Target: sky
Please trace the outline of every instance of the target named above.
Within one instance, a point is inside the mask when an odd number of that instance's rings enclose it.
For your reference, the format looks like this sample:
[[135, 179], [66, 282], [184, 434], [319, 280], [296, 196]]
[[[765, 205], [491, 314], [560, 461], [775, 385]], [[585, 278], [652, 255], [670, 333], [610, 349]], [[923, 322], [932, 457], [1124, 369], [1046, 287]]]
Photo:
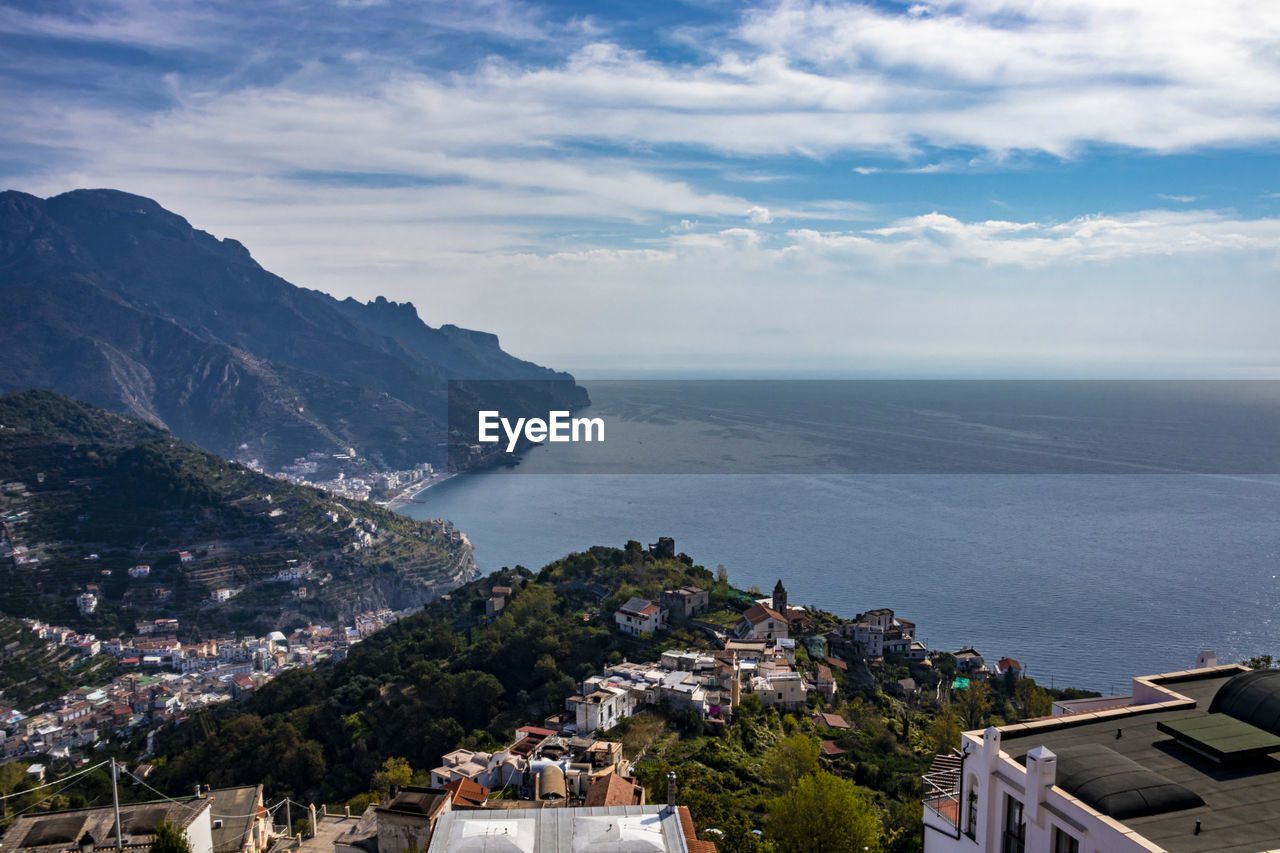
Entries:
[[538, 2], [175, 2], [171, 0], [0, 3], [0, 185], [45, 197], [80, 187], [110, 187], [149, 196], [213, 235], [240, 239], [263, 266], [298, 285], [345, 296], [413, 301], [425, 322], [492, 330], [510, 352], [586, 376], [676, 375], [1280, 377], [1280, 3], [1252, 0], [942, 0], [910, 3]]

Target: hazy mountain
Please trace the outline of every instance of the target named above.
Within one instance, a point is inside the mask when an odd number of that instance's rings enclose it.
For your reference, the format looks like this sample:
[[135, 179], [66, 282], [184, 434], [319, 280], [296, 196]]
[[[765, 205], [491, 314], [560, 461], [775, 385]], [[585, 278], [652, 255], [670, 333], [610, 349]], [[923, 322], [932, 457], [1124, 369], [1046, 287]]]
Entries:
[[44, 200], [12, 190], [0, 194], [0, 392], [41, 386], [158, 423], [223, 455], [235, 455], [242, 444], [272, 466], [309, 451], [353, 446], [368, 458], [398, 467], [422, 461], [443, 462], [448, 380], [549, 380], [519, 386], [480, 383], [461, 392], [464, 398], [502, 408], [538, 410], [583, 406], [587, 395], [570, 377], [503, 353], [495, 336], [448, 326], [433, 328], [421, 322], [413, 305], [378, 300], [365, 304], [298, 287], [261, 268], [238, 241], [212, 237], [149, 199], [113, 190], [78, 190]]

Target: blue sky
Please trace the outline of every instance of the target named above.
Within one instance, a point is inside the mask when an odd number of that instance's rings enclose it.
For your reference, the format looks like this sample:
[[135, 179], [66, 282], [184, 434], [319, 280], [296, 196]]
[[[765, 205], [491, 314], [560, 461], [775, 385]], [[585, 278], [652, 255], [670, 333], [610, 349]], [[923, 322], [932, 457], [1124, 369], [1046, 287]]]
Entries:
[[688, 3], [347, 2], [303, 4], [110, 0], [0, 4], [0, 168], [6, 186], [46, 196], [80, 186], [109, 186], [151, 196], [205, 230], [242, 240], [263, 265], [300, 285], [345, 295], [413, 300], [425, 320], [494, 330], [511, 352], [584, 373], [764, 371], [830, 375], [1277, 376], [1280, 302], [1280, 5], [1249, 0], [1209, 2], [940, 0], [932, 3]]

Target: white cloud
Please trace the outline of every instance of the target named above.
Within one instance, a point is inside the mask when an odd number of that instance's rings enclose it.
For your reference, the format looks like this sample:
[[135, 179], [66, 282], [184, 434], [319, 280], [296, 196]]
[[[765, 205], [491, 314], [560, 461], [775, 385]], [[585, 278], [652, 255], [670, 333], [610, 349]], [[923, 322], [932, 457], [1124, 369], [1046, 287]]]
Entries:
[[[1036, 160], [1022, 151], [1072, 156], [1096, 146], [1159, 152], [1270, 146], [1280, 139], [1280, 4], [1233, 0], [1210, 4], [1085, 0], [1009, 4], [1008, 0], [943, 0], [909, 7], [789, 0], [751, 8], [725, 26], [656, 35], [685, 49], [682, 62], [663, 61], [590, 17], [556, 22], [546, 10], [515, 2], [335, 8], [294, 33], [292, 9], [264, 4], [279, 29], [259, 35], [246, 7], [91, 0], [68, 15], [0, 8], [0, 32], [71, 42], [127, 44], [147, 50], [150, 61], [124, 69], [97, 55], [54, 70], [92, 78], [98, 88], [49, 91], [13, 84], [0, 88], [0, 142], [34, 164], [14, 183], [43, 195], [77, 186], [115, 186], [152, 196], [201, 227], [242, 239], [266, 266], [301, 284], [346, 294], [414, 299], [427, 319], [499, 329], [518, 352], [550, 358], [555, 339], [581, 339], [584, 350], [621, 351], [617, 329], [644, 327], [643, 346], [750, 352], [752, 328], [784, 328], [819, 355], [948, 345], [962, 351], [1121, 350], [1135, 329], [1099, 320], [1073, 301], [1084, 292], [1145, 321], [1150, 351], [1241, 340], [1253, 354], [1273, 352], [1261, 326], [1271, 316], [1280, 220], [1184, 208], [1073, 217], [1096, 206], [1088, 192], [1049, 215], [981, 221], [923, 193], [875, 207], [845, 195], [847, 182], [872, 190], [896, 178], [857, 183], [852, 175], [988, 171]], [[1230, 280], [1240, 293], [1229, 307], [1189, 294], [1196, 282]], [[832, 170], [832, 189], [811, 190], [823, 168]], [[478, 59], [494, 42], [519, 48]], [[0, 70], [19, 75], [18, 59], [0, 59]], [[483, 44], [451, 66], [447, 56]], [[982, 185], [978, 199], [1007, 190]], [[157, 57], [195, 57], [189, 65]], [[1200, 199], [1169, 195], [1180, 206]]]
[[1280, 251], [1280, 219], [1244, 220], [1209, 211], [1186, 212], [1156, 210], [1122, 215], [1081, 217], [1062, 223], [1018, 222], [995, 220], [967, 222], [937, 212], [903, 219], [888, 226], [855, 232], [821, 232], [801, 228], [788, 233], [794, 242], [787, 252], [853, 254], [886, 265], [939, 265], [968, 262], [1035, 268], [1064, 263], [1107, 262], [1150, 256], [1209, 255], [1240, 252], [1265, 253], [1273, 266]]

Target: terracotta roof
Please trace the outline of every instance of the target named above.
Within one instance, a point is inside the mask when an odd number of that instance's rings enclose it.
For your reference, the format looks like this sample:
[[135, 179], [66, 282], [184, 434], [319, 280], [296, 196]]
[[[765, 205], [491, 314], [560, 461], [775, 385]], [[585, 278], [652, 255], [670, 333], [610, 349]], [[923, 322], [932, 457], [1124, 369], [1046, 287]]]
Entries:
[[851, 726], [841, 715], [832, 713], [821, 713], [817, 715], [820, 722], [825, 726], [829, 728], [849, 729]]
[[528, 735], [540, 735], [544, 737], [549, 737], [555, 735], [555, 731], [545, 728], [530, 726], [523, 726], [516, 729], [516, 732], [522, 732]]
[[743, 618], [747, 620], [753, 624], [757, 624], [768, 619], [772, 619], [783, 622], [788, 621], [776, 611], [771, 608], [761, 604], [756, 604], [743, 613]]
[[821, 740], [821, 747], [822, 751], [825, 755], [832, 756], [844, 754], [848, 751], [840, 747], [831, 740]]
[[688, 807], [684, 806], [676, 806], [687, 848], [690, 853], [718, 853], [714, 843], [697, 839], [692, 819]]
[[843, 671], [848, 671], [848, 664], [845, 662], [830, 656], [826, 656], [825, 659], [827, 664]]
[[833, 675], [830, 667], [822, 664], [817, 665], [817, 676], [819, 680], [828, 681], [833, 681]]
[[615, 773], [608, 773], [593, 780], [586, 795], [584, 805], [588, 807], [642, 805], [644, 792], [642, 787], [635, 783], [633, 779], [623, 777]]
[[479, 807], [484, 807], [491, 789], [469, 779], [459, 778], [444, 786], [444, 790], [451, 792], [453, 805], [463, 805]]

